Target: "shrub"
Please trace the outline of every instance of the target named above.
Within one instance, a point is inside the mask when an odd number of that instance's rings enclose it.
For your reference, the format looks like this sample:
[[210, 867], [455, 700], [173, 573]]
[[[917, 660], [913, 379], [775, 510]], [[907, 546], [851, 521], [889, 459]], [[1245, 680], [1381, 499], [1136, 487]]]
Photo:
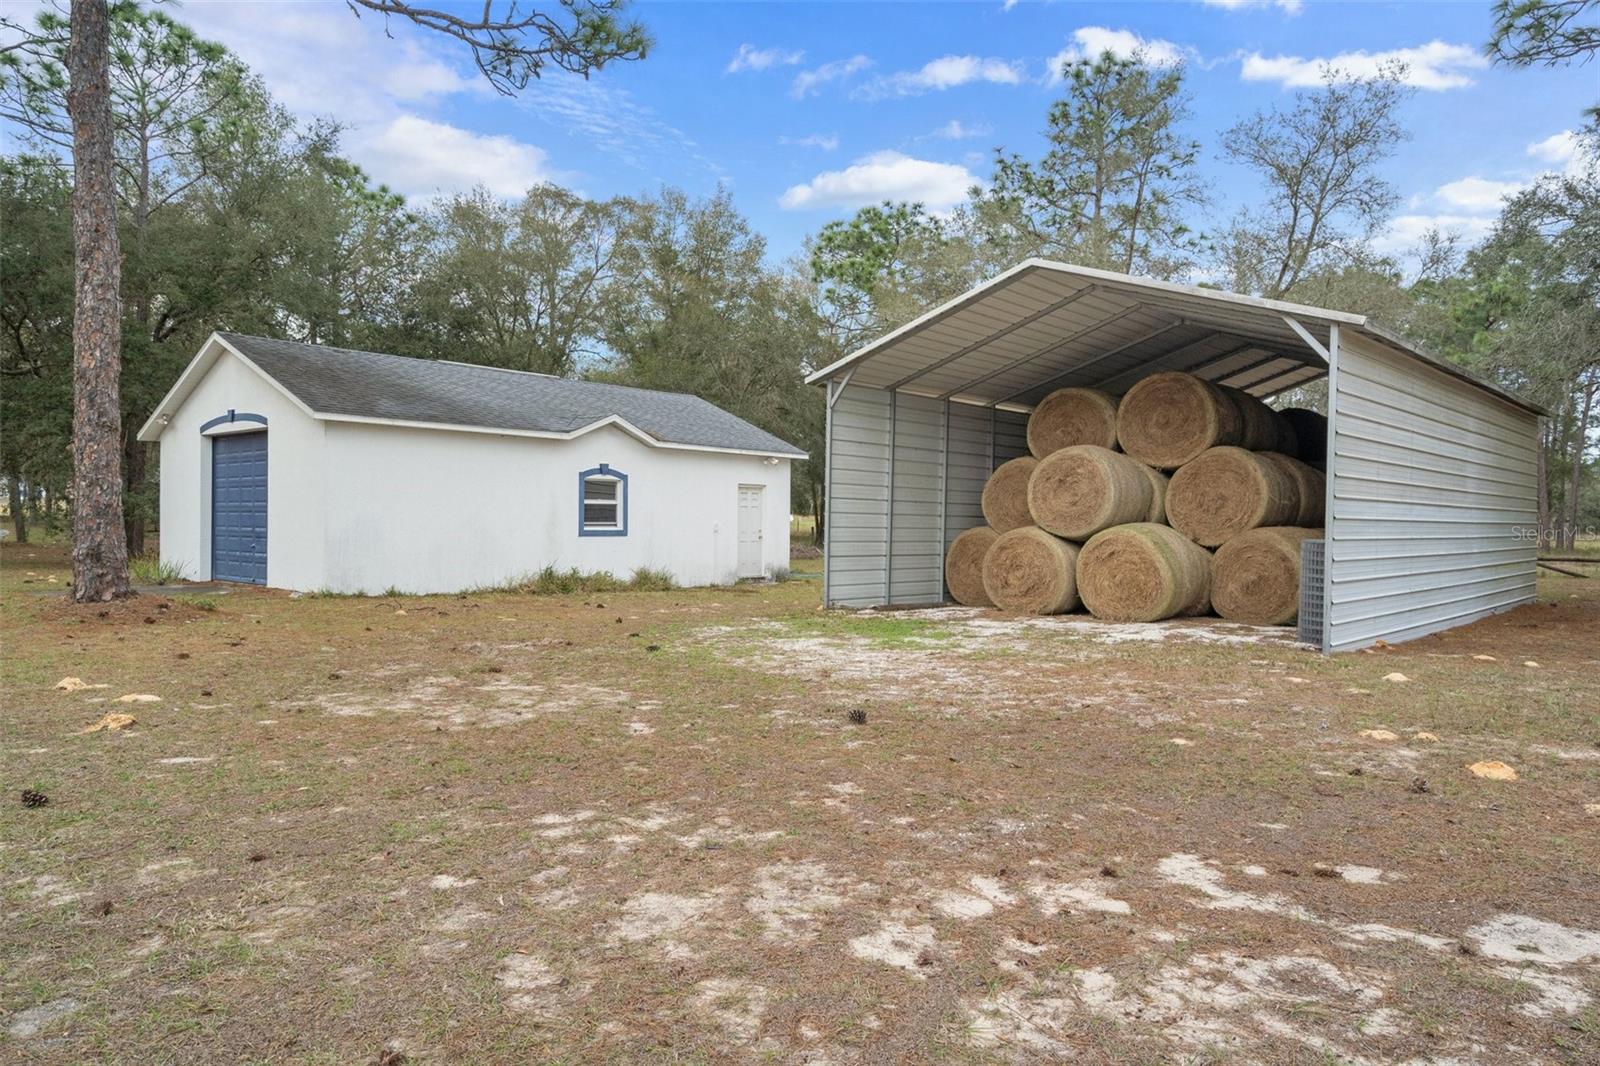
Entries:
[[624, 581], [605, 571], [583, 572], [575, 568], [560, 570], [551, 565], [536, 573], [517, 577], [497, 585], [479, 587], [470, 591], [475, 594], [500, 592], [530, 595], [565, 595], [633, 590], [642, 591], [663, 591], [676, 588], [675, 579], [665, 570], [642, 567], [635, 570], [630, 579]]
[[635, 570], [629, 584], [630, 589], [638, 591], [670, 591], [676, 589], [676, 582], [672, 574], [663, 568], [640, 567]]
[[130, 561], [130, 572], [135, 584], [167, 585], [185, 579], [184, 568], [181, 564], [164, 562], [158, 555], [147, 553]]

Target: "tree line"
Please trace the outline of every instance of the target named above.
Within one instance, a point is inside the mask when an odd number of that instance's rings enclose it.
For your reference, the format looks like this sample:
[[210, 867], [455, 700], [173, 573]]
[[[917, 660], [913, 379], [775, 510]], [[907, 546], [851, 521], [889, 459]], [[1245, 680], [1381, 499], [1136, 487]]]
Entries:
[[[86, 452], [85, 335], [83, 165], [76, 203], [72, 168], [82, 143], [66, 16], [48, 10], [0, 66], [0, 116], [20, 132], [22, 150], [0, 158], [0, 464], [20, 538], [28, 520], [84, 522], [84, 469], [116, 469], [121, 540], [137, 556], [156, 517], [158, 470], [135, 432], [207, 334], [219, 329], [697, 393], [811, 452], [795, 472], [793, 506], [823, 522], [823, 404], [803, 375], [1031, 254], [1362, 312], [1544, 404], [1539, 490], [1542, 525], [1571, 532], [1600, 513], [1589, 456], [1600, 383], [1600, 139], [1591, 127], [1578, 138], [1578, 163], [1509, 199], [1489, 239], [1466, 251], [1449, 235], [1429, 235], [1411, 275], [1375, 247], [1399, 200], [1381, 168], [1403, 139], [1404, 70], [1356, 82], [1338, 77], [1233, 125], [1211, 151], [1258, 177], [1258, 199], [1220, 225], [1196, 225], [1214, 209], [1199, 171], [1208, 150], [1190, 134], [1185, 69], [1107, 54], [1069, 64], [1044, 121], [1046, 149], [1037, 159], [996, 149], [992, 181], [946, 215], [913, 203], [881, 203], [821, 228], [796, 262], [770, 263], [767, 247], [724, 189], [701, 199], [674, 188], [597, 201], [549, 184], [506, 199], [479, 189], [416, 206], [376, 183], [343, 155], [336, 121], [296, 122], [237, 58], [160, 10], [103, 2], [107, 42], [104, 91], [112, 132], [105, 185], [120, 267], [116, 288], [114, 388], [87, 391], [115, 401], [114, 465]], [[589, 31], [429, 26], [467, 43], [492, 84], [516, 92], [547, 63], [580, 70], [643, 55], [649, 40], [609, 3], [575, 6], [591, 20]], [[1524, 33], [1512, 62], [1538, 62]]]

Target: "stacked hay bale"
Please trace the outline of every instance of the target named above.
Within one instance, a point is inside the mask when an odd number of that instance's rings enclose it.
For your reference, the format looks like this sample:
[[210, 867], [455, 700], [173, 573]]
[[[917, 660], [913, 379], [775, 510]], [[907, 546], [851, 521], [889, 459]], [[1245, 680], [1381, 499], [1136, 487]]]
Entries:
[[1170, 370], [1140, 380], [1119, 400], [1095, 389], [1061, 388], [1043, 399], [1029, 419], [1027, 437], [1030, 454], [998, 466], [983, 489], [982, 508], [988, 526], [966, 531], [951, 544], [945, 578], [957, 603], [1031, 613], [1061, 613], [1082, 604], [1095, 616], [1114, 621], [1150, 621], [1214, 611], [1226, 618], [1256, 624], [1291, 624], [1298, 610], [1300, 541], [1323, 535], [1325, 418], [1310, 410], [1278, 412], [1251, 394]]

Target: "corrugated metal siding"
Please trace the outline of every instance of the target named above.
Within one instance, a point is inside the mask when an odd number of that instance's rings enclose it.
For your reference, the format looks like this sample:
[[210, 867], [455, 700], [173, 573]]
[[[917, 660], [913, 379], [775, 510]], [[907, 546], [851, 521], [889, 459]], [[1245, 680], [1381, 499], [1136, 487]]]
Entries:
[[996, 467], [1007, 460], [1029, 454], [1026, 435], [1028, 415], [1010, 411], [996, 410], [995, 415], [995, 432], [994, 463]]
[[949, 441], [946, 491], [945, 548], [963, 531], [984, 524], [981, 503], [982, 489], [992, 469], [991, 411], [985, 408], [951, 402], [948, 406], [949, 418]]
[[829, 426], [825, 544], [826, 591], [829, 605], [870, 606], [886, 602], [887, 508], [890, 465], [889, 394], [880, 390], [846, 386], [830, 411]]
[[830, 411], [825, 570], [825, 599], [830, 606], [862, 607], [889, 604], [935, 604], [944, 602], [943, 563], [947, 545], [963, 530], [982, 524], [981, 491], [993, 467], [1026, 451], [1026, 415], [918, 396], [847, 385]]
[[944, 402], [899, 393], [892, 404], [894, 416], [892, 482], [893, 513], [888, 601], [895, 604], [936, 604], [943, 601], [943, 549], [941, 533], [941, 516], [944, 498]]
[[1534, 599], [1536, 543], [1530, 532], [1537, 523], [1537, 417], [1458, 379], [1346, 330], [1340, 337], [1333, 382], [1326, 562], [1328, 580], [1326, 646], [1330, 651], [1363, 647], [1380, 638], [1393, 643], [1449, 628]]

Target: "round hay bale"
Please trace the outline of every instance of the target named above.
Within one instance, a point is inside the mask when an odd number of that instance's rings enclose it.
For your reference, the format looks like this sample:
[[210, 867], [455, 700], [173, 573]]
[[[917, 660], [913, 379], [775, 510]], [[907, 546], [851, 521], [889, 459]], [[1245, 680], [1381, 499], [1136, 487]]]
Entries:
[[1242, 532], [1262, 526], [1287, 525], [1298, 512], [1300, 503], [1295, 483], [1277, 464], [1243, 448], [1226, 446], [1208, 450], [1172, 475], [1166, 502], [1168, 520], [1172, 527], [1204, 547], [1216, 547]]
[[1029, 511], [1036, 525], [1063, 538], [1081, 541], [1105, 528], [1145, 519], [1151, 509], [1151, 482], [1141, 473], [1137, 461], [1097, 445], [1080, 445], [1059, 450], [1039, 461], [1030, 478], [1028, 488]]
[[989, 476], [981, 495], [981, 508], [987, 524], [998, 533], [1003, 533], [1032, 524], [1027, 497], [1029, 479], [1038, 462], [1030, 456], [1022, 456], [1003, 463]]
[[1218, 387], [1189, 373], [1161, 372], [1141, 380], [1125, 394], [1118, 408], [1118, 440], [1124, 453], [1160, 470], [1174, 469], [1188, 463], [1208, 448], [1238, 443], [1241, 431], [1239, 407]]
[[1166, 513], [1165, 504], [1169, 481], [1167, 476], [1146, 464], [1130, 459], [1136, 464], [1150, 483], [1152, 491], [1151, 506], [1143, 521], [1166, 524]]
[[1098, 619], [1123, 622], [1149, 622], [1177, 616], [1206, 613], [1210, 606], [1211, 554], [1168, 526], [1142, 522], [1115, 527], [1098, 533], [1086, 543], [1079, 555], [1078, 586], [1083, 602]]
[[1292, 525], [1302, 527], [1314, 527], [1322, 524], [1325, 507], [1325, 480], [1323, 474], [1306, 463], [1292, 456], [1278, 452], [1260, 452], [1260, 456], [1278, 466], [1295, 484], [1298, 507], [1296, 513], [1290, 520]]
[[1295, 433], [1289, 422], [1260, 399], [1240, 389], [1222, 387], [1239, 409], [1241, 426], [1239, 446], [1255, 451], [1279, 451], [1291, 454], [1296, 453]]
[[1216, 612], [1227, 620], [1259, 625], [1288, 625], [1297, 619], [1300, 589], [1301, 542], [1306, 539], [1322, 537], [1323, 529], [1295, 527], [1261, 527], [1232, 538], [1216, 552], [1213, 564], [1211, 597]]
[[1027, 426], [1027, 440], [1030, 451], [1037, 458], [1042, 459], [1059, 450], [1079, 445], [1094, 445], [1109, 449], [1117, 448], [1117, 400], [1103, 391], [1084, 388], [1063, 388], [1050, 393], [1038, 405], [1030, 416]]
[[983, 560], [988, 550], [998, 538], [999, 534], [987, 525], [966, 529], [954, 539], [948, 552], [945, 564], [945, 579], [951, 598], [961, 605], [973, 607], [994, 607], [983, 586]]
[[1290, 407], [1279, 412], [1294, 430], [1297, 447], [1290, 453], [1305, 462], [1320, 464], [1325, 462], [1328, 430], [1328, 423], [1325, 415], [1309, 409]]
[[1062, 613], [1072, 610], [1078, 603], [1076, 579], [1079, 550], [1077, 546], [1031, 525], [999, 535], [987, 552], [982, 565], [983, 586], [988, 596], [1001, 610], [1038, 615]]

